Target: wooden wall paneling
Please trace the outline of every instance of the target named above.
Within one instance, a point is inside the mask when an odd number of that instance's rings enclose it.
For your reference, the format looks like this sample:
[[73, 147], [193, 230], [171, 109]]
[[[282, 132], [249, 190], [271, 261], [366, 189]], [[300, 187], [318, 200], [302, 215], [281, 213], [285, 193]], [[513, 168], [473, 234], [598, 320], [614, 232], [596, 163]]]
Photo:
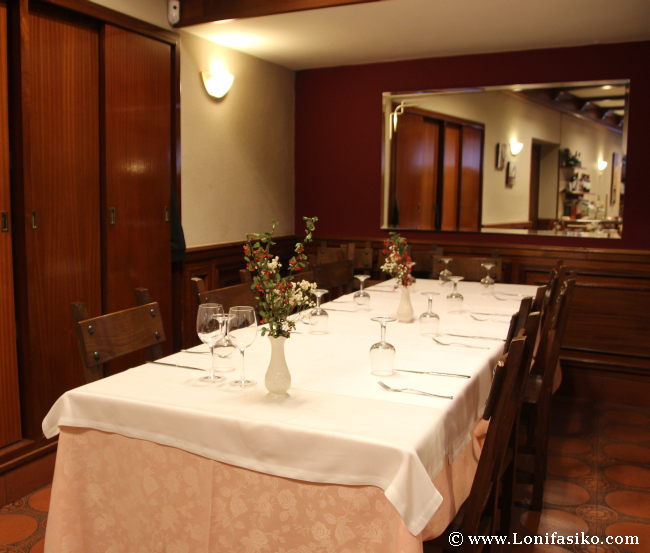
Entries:
[[23, 113], [28, 112], [29, 133], [23, 132], [23, 149], [30, 153], [22, 159], [29, 163], [29, 169], [24, 171], [22, 223], [25, 249], [18, 257], [25, 267], [18, 272], [25, 275], [26, 294], [20, 296], [22, 303], [16, 307], [30, 338], [21, 342], [21, 406], [24, 436], [32, 438], [41, 437], [41, 421], [55, 400], [64, 392], [83, 383], [83, 373], [72, 327], [69, 306], [72, 301], [85, 301], [92, 313], [101, 310], [101, 270], [99, 212], [99, 139], [98, 30], [92, 22], [38, 5], [24, 20], [22, 43], [24, 49], [22, 73]]
[[[103, 34], [103, 61], [105, 150], [103, 191], [104, 267], [103, 280], [105, 313], [135, 306], [134, 288], [147, 287], [153, 300], [160, 304], [165, 328], [172, 334], [171, 271], [171, 237], [170, 224], [165, 218], [165, 210], [169, 207], [172, 178], [172, 157], [176, 152], [172, 145], [172, 47], [168, 44], [107, 24]], [[144, 358], [135, 354], [111, 363], [109, 374], [131, 366]], [[166, 354], [171, 352], [173, 344], [170, 339], [162, 347]], [[111, 219], [112, 208], [115, 212], [114, 225]]]
[[460, 127], [447, 124], [444, 131], [445, 136], [444, 141], [444, 158], [442, 200], [442, 213], [441, 230], [456, 230], [458, 225], [459, 178], [460, 176]]
[[0, 223], [0, 448], [21, 439], [20, 404], [18, 382], [13, 274], [10, 185], [9, 164], [8, 84], [7, 61], [7, 9], [5, 3], [0, 1], [0, 212], [2, 216]]
[[479, 231], [481, 216], [481, 189], [482, 173], [483, 131], [469, 126], [463, 126], [461, 134], [462, 151], [461, 162], [461, 175], [458, 228], [462, 231]]

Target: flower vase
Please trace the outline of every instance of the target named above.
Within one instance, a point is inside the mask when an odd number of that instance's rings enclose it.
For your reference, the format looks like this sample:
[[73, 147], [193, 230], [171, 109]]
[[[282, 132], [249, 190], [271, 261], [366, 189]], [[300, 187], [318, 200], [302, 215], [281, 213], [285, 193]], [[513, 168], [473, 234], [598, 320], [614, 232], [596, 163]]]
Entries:
[[291, 376], [286, 362], [285, 353], [285, 343], [287, 338], [283, 336], [277, 337], [269, 336], [271, 347], [271, 357], [265, 377], [265, 386], [268, 391], [270, 396], [280, 398], [289, 396], [288, 391], [291, 386]]
[[397, 310], [397, 320], [402, 323], [413, 323], [413, 310], [410, 297], [410, 292], [408, 286], [401, 286], [401, 296], [400, 303]]

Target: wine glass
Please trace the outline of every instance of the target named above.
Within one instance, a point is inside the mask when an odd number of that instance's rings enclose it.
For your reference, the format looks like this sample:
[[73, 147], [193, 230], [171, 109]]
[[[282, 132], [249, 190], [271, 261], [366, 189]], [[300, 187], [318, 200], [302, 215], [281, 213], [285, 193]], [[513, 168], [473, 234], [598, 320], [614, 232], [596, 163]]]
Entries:
[[216, 375], [216, 357], [214, 354], [215, 345], [223, 336], [220, 323], [217, 317], [223, 315], [224, 311], [222, 305], [214, 303], [199, 304], [196, 325], [197, 333], [200, 340], [210, 348], [211, 360], [211, 370], [209, 374], [198, 379], [203, 382], [214, 383], [219, 383], [225, 381], [224, 377]]
[[396, 352], [395, 347], [385, 341], [386, 333], [386, 323], [393, 322], [397, 319], [391, 316], [378, 316], [370, 318], [372, 321], [379, 322], [381, 326], [381, 338], [380, 342], [376, 343], [370, 348], [371, 370], [371, 374], [379, 376], [389, 376], [394, 375], [394, 360]]
[[235, 368], [232, 364], [232, 355], [235, 350], [235, 348], [227, 335], [228, 322], [232, 316], [229, 314], [218, 314], [216, 317], [220, 324], [220, 331], [221, 337], [216, 342], [214, 346], [214, 352], [217, 356], [218, 362], [214, 370], [218, 372], [229, 372], [234, 370]]
[[438, 334], [440, 319], [438, 315], [432, 311], [433, 299], [435, 295], [440, 295], [436, 292], [422, 292], [421, 294], [428, 297], [428, 307], [427, 312], [421, 314], [419, 318], [420, 326], [420, 335], [429, 337], [432, 336], [437, 336]]
[[464, 278], [463, 276], [457, 276], [453, 275], [448, 278], [453, 282], [453, 289], [451, 293], [447, 295], [447, 299], [458, 301], [463, 301], [463, 297], [458, 291], [458, 282]]
[[254, 308], [249, 306], [236, 306], [230, 308], [229, 313], [231, 317], [228, 322], [228, 337], [233, 346], [241, 352], [241, 378], [229, 382], [229, 385], [239, 388], [253, 387], [257, 384], [255, 381], [246, 379], [245, 374], [245, 370], [244, 355], [245, 349], [255, 341], [257, 334], [257, 326]]
[[316, 307], [311, 312], [309, 322], [310, 326], [309, 333], [318, 335], [327, 333], [328, 317], [329, 319], [328, 313], [320, 307], [321, 298], [324, 294], [328, 293], [328, 289], [316, 289], [312, 292], [316, 297]]
[[495, 280], [490, 275], [490, 270], [497, 265], [493, 262], [486, 262], [481, 264], [481, 266], [486, 269], [486, 276], [480, 280], [481, 283], [487, 286], [495, 284]]
[[353, 299], [359, 311], [369, 311], [370, 298], [370, 294], [364, 290], [364, 284], [365, 280], [369, 278], [369, 275], [362, 274], [353, 276], [360, 281], [360, 290], [354, 294]]
[[440, 270], [439, 276], [440, 282], [446, 282], [450, 280], [450, 275], [451, 277], [452, 273], [448, 268], [448, 263], [454, 259], [452, 258], [446, 257], [440, 259], [439, 262], [443, 262], [445, 264], [444, 268], [441, 272]]

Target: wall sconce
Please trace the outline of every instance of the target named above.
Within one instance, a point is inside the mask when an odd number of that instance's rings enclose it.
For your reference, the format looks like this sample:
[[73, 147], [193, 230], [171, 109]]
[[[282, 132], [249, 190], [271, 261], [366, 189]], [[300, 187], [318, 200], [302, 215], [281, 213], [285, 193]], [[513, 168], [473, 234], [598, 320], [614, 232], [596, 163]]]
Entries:
[[512, 155], [514, 156], [520, 153], [523, 147], [523, 143], [519, 142], [515, 139], [510, 140], [510, 150]]
[[235, 77], [222, 68], [214, 68], [213, 66], [212, 72], [201, 72], [205, 88], [209, 95], [215, 98], [222, 98], [229, 90]]
[[597, 166], [599, 171], [601, 171], [605, 170], [608, 164], [607, 161], [605, 161], [601, 159], [600, 161], [599, 159]]

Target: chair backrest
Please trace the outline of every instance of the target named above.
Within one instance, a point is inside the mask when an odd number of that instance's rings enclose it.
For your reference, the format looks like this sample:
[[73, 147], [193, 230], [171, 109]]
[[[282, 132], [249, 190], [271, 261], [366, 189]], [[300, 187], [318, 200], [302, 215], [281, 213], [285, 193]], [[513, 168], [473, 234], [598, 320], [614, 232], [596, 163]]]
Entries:
[[373, 266], [373, 250], [371, 241], [366, 241], [363, 247], [355, 247], [354, 258], [354, 272], [357, 274], [363, 273], [364, 274], [371, 274]]
[[162, 357], [161, 343], [166, 340], [158, 303], [153, 302], [121, 311], [92, 318], [88, 318], [87, 307], [83, 302], [71, 303], [71, 309], [75, 333], [86, 372], [86, 381], [90, 382], [103, 377], [102, 364], [119, 357], [146, 348], [149, 360], [154, 360]]
[[512, 316], [509, 329], [506, 340], [504, 349], [504, 353], [507, 353], [511, 342], [525, 326], [530, 312], [533, 301], [533, 297], [524, 297], [520, 303], [519, 311]]
[[252, 281], [252, 273], [250, 270], [246, 269], [240, 269], [239, 272], [240, 277], [240, 281], [242, 284], [245, 283], [251, 283]]
[[225, 313], [227, 313], [231, 307], [239, 305], [257, 307], [259, 302], [256, 298], [257, 295], [251, 287], [251, 283], [244, 283], [213, 290], [206, 291], [203, 279], [194, 276], [192, 283], [195, 300], [195, 312], [199, 304], [210, 303], [217, 303], [223, 306]]
[[490, 422], [470, 493], [466, 503], [466, 508], [459, 530], [464, 535], [479, 535], [478, 529], [481, 518], [489, 506], [488, 504], [498, 491], [499, 479], [511, 436], [523, 398], [524, 383], [527, 372], [524, 361], [526, 337], [517, 337], [512, 341], [509, 353], [497, 364], [486, 409]]
[[413, 250], [411, 253], [412, 260], [415, 264], [411, 272], [418, 277], [433, 279], [437, 279], [439, 271], [437, 268], [438, 266], [438, 261], [443, 255], [443, 248], [434, 244], [432, 244], [428, 250]]
[[323, 240], [316, 250], [316, 255], [312, 257], [314, 264], [321, 264], [347, 260], [354, 260], [355, 254], [355, 243], [343, 244], [337, 247], [333, 247], [327, 246], [327, 242]]
[[480, 264], [490, 262], [496, 265], [490, 269], [490, 275], [495, 281], [500, 282], [503, 280], [503, 274], [502, 259], [498, 257], [455, 257], [448, 263], [448, 268], [454, 275], [463, 276], [465, 281], [479, 281], [487, 275], [487, 270]]
[[353, 270], [353, 265], [351, 260], [346, 260], [322, 264], [314, 266], [314, 271], [318, 287], [329, 291], [330, 295], [325, 301], [331, 300], [348, 293], [352, 292]]

